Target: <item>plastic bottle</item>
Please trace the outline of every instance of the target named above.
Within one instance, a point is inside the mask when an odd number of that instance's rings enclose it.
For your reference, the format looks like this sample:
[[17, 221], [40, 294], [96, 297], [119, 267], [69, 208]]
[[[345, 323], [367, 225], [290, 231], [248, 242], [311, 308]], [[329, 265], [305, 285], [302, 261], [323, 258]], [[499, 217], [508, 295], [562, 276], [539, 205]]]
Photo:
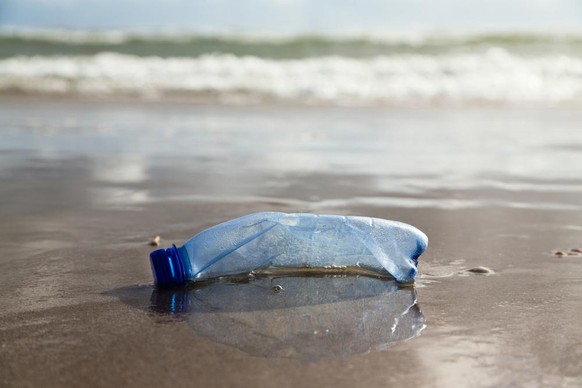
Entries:
[[320, 215], [297, 213], [289, 214], [278, 212], [260, 212], [234, 219], [204, 230], [193, 237], [182, 246], [156, 250], [149, 255], [156, 285], [160, 287], [178, 286], [188, 282], [239, 274], [248, 274], [257, 269], [286, 268], [305, 268], [356, 267], [390, 274], [399, 282], [412, 282], [416, 276], [418, 257], [426, 250], [428, 242], [426, 235], [414, 227], [403, 223], [374, 218], [331, 215]]

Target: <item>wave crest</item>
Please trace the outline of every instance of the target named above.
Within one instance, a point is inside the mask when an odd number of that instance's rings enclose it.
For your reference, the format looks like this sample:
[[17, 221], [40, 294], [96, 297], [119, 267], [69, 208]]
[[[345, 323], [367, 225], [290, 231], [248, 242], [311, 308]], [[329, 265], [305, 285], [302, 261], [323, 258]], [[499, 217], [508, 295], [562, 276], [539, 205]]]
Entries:
[[449, 102], [458, 103], [476, 102], [548, 104], [582, 102], [582, 59], [566, 56], [526, 58], [513, 55], [498, 47], [481, 54], [412, 55], [381, 56], [365, 59], [358, 59], [335, 56], [287, 60], [275, 60], [250, 56], [220, 55], [206, 55], [196, 58], [175, 58], [141, 57], [111, 53], [104, 53], [92, 56], [18, 57], [0, 60], [0, 92], [11, 92], [95, 95], [135, 95], [145, 97], [161, 97], [175, 94], [196, 97], [215, 96], [228, 98], [234, 96], [249, 100], [261, 98], [319, 103], [360, 104], [421, 103]]

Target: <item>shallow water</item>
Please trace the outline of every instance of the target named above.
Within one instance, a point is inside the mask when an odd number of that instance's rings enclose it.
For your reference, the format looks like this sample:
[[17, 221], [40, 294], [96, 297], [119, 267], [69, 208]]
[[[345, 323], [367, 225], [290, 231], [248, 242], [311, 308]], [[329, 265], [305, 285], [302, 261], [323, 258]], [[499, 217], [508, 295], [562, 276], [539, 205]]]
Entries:
[[[10, 98], [0, 102], [0, 241], [4, 250], [0, 260], [0, 380], [6, 385], [78, 385], [81, 381], [92, 386], [182, 384], [310, 386], [381, 386], [413, 383], [418, 386], [578, 386], [581, 382], [582, 256], [553, 256], [554, 251], [582, 248], [582, 153], [581, 112], [565, 110], [449, 109], [360, 109], [269, 107], [229, 107]], [[390, 291], [390, 282], [364, 278], [284, 279], [268, 287], [218, 285], [169, 296], [154, 292], [148, 260], [150, 238], [160, 234], [162, 246], [183, 242], [196, 232], [227, 219], [260, 210], [302, 211], [372, 216], [403, 221], [419, 228], [430, 237], [429, 249], [420, 259], [420, 274], [414, 289]], [[418, 335], [410, 328], [404, 342], [386, 340], [393, 313], [400, 314], [412, 299], [423, 311], [413, 317], [427, 327]], [[481, 265], [496, 273], [487, 276], [466, 271]], [[184, 311], [172, 313], [167, 304], [185, 305]], [[279, 284], [284, 292], [272, 291]]]

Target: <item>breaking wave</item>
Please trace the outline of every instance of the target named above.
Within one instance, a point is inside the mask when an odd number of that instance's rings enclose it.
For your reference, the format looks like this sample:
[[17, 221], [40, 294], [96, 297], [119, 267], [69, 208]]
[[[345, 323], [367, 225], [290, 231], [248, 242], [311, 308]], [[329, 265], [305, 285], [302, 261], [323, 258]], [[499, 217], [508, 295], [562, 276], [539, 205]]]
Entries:
[[366, 58], [355, 58], [336, 56], [294, 59], [275, 59], [227, 54], [208, 54], [197, 57], [177, 57], [139, 56], [114, 53], [103, 53], [85, 56], [17, 56], [0, 60], [0, 93], [65, 94], [97, 96], [128, 95], [152, 98], [176, 95], [200, 98], [236, 98], [242, 102], [260, 99], [285, 101], [289, 100], [310, 103], [332, 103], [362, 105], [374, 104], [427, 103], [460, 103], [483, 102], [517, 104], [547, 104], [577, 103], [582, 101], [582, 59], [569, 55], [527, 57], [515, 55], [502, 48], [491, 48], [481, 53], [433, 54], [404, 54]]

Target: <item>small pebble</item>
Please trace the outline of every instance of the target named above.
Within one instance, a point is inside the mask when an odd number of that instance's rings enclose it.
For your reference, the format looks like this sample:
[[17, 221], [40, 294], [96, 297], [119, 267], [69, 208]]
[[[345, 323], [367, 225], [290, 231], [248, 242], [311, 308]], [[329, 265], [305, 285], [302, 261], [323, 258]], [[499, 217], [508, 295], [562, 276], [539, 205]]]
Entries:
[[160, 236], [155, 236], [152, 240], [151, 238], [149, 245], [152, 246], [159, 246], [160, 244]]
[[278, 293], [284, 290], [282, 286], [280, 285], [276, 285], [272, 287], [272, 290], [277, 293]]
[[582, 249], [576, 248], [574, 248], [569, 251], [577, 253], [582, 253]]
[[577, 256], [580, 254], [576, 252], [568, 252], [568, 255], [571, 256]]
[[494, 272], [494, 271], [486, 267], [480, 266], [469, 269], [468, 272], [469, 272], [477, 274], [493, 274]]
[[556, 256], [565, 256], [566, 254], [566, 253], [562, 251], [558, 251], [553, 254]]

